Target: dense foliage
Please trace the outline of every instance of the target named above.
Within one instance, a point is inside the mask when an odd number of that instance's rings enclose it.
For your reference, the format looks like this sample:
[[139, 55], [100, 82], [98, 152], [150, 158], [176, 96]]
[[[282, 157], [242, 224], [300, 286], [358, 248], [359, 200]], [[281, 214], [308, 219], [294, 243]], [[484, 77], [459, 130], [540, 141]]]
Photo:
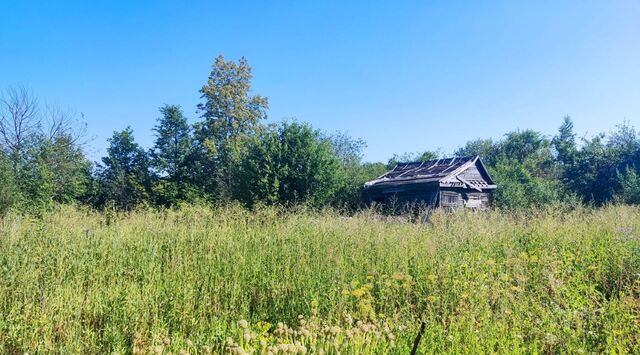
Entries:
[[248, 205], [258, 202], [269, 204], [292, 205], [307, 202], [319, 206], [325, 205], [334, 198], [336, 192], [341, 186], [342, 167], [338, 158], [333, 152], [331, 142], [323, 137], [321, 132], [314, 130], [307, 124], [291, 123], [285, 122], [279, 125], [269, 127], [257, 135], [247, 139], [240, 154], [238, 163], [230, 168], [232, 197]]
[[192, 129], [179, 106], [173, 105], [166, 105], [159, 109], [162, 115], [158, 120], [158, 124], [154, 130], [156, 134], [156, 138], [154, 146], [150, 153], [151, 165], [154, 175], [154, 185], [153, 189], [156, 203], [163, 206], [170, 206], [183, 201], [189, 201], [195, 198], [197, 190], [191, 163], [194, 151]]
[[[264, 124], [268, 111], [268, 98], [251, 93], [252, 70], [244, 57], [235, 63], [219, 56], [215, 60], [206, 83], [200, 88], [201, 102], [196, 108], [200, 119], [191, 124], [178, 105], [163, 105], [155, 129], [155, 143], [148, 151], [136, 143], [132, 129], [114, 132], [106, 156], [92, 166], [85, 156], [84, 124], [74, 115], [52, 107], [41, 107], [33, 94], [24, 88], [6, 90], [0, 98], [0, 217], [12, 208], [38, 215], [58, 203], [88, 204], [94, 207], [129, 210], [141, 205], [171, 207], [184, 203], [205, 202], [221, 205], [236, 201], [248, 206], [306, 204], [317, 207], [329, 206], [353, 213], [364, 206], [361, 196], [363, 183], [380, 175], [400, 162], [429, 160], [447, 155], [439, 151], [396, 154], [386, 163], [362, 162], [362, 153], [366, 143], [343, 133], [328, 134], [296, 121]], [[507, 209], [521, 209], [554, 206], [573, 208], [581, 204], [600, 206], [612, 202], [634, 204], [640, 203], [640, 138], [634, 128], [626, 122], [610, 133], [577, 139], [570, 117], [565, 117], [556, 135], [549, 137], [532, 130], [519, 130], [506, 133], [500, 140], [478, 139], [468, 142], [453, 153], [457, 156], [480, 155], [498, 186], [494, 196], [494, 206]]]
[[128, 128], [120, 132], [115, 132], [109, 140], [110, 145], [107, 150], [108, 155], [102, 159], [102, 165], [99, 165], [97, 174], [100, 188], [98, 196], [100, 203], [113, 203], [117, 207], [123, 209], [130, 209], [150, 199], [151, 193], [151, 180], [149, 156], [134, 140], [132, 129]]
[[299, 210], [291, 213], [272, 207], [249, 210], [226, 207], [215, 209], [186, 206], [181, 209], [110, 214], [65, 208], [34, 219], [10, 215], [0, 226], [0, 354], [43, 353], [224, 353], [268, 353], [335, 353], [408, 354], [422, 321], [426, 324], [418, 353], [572, 353], [639, 353], [640, 297], [640, 208], [630, 206], [612, 206], [598, 209], [580, 208], [560, 215], [555, 209], [520, 215], [494, 211], [482, 213], [433, 214], [429, 225], [382, 220], [371, 212], [350, 217]]

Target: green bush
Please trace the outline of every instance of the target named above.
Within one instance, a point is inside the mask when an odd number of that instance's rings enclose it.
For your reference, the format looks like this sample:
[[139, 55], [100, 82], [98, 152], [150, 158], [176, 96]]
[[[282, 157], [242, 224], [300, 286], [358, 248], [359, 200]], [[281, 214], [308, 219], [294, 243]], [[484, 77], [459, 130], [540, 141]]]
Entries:
[[245, 140], [237, 163], [230, 167], [232, 186], [232, 197], [251, 207], [256, 203], [288, 205], [306, 203], [318, 206], [326, 205], [334, 198], [335, 194], [344, 184], [344, 170], [338, 158], [333, 153], [331, 143], [317, 130], [306, 124], [284, 122], [269, 127], [261, 133]]

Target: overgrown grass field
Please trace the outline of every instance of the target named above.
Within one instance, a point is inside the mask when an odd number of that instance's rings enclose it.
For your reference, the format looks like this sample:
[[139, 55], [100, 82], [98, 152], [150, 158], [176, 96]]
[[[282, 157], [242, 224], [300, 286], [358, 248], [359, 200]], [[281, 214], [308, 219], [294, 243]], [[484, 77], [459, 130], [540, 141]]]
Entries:
[[423, 320], [425, 325], [418, 353], [576, 353], [599, 352], [640, 353], [640, 207], [613, 206], [598, 210], [582, 209], [567, 213], [548, 211], [518, 215], [496, 212], [435, 214], [424, 224], [381, 219], [368, 212], [348, 219], [329, 212], [261, 210], [251, 212], [236, 208], [185, 207], [177, 211], [140, 211], [128, 214], [103, 214], [63, 207], [38, 219], [7, 216], [0, 226], [0, 353], [252, 353], [409, 353]]

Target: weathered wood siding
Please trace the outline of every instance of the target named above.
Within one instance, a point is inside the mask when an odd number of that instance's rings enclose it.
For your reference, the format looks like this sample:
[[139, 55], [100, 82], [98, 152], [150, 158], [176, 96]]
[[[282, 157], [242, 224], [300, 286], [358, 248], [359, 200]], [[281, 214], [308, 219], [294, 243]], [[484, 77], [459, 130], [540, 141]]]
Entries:
[[462, 172], [457, 176], [459, 176], [467, 180], [484, 180], [484, 178], [481, 173], [477, 167], [478, 166], [472, 166]]
[[480, 192], [475, 190], [464, 188], [442, 188], [440, 194], [440, 206], [447, 208], [464, 208], [485, 209], [489, 207], [490, 203], [490, 193], [486, 192]]

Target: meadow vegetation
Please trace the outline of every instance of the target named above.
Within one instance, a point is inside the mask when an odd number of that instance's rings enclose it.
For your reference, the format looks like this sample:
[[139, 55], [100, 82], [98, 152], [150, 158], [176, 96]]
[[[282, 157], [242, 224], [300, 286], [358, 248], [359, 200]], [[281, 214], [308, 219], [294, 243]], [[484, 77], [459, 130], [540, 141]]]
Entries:
[[251, 210], [230, 206], [216, 208], [185, 206], [175, 210], [96, 211], [80, 208], [58, 207], [36, 218], [9, 213], [0, 223], [0, 353], [16, 354], [29, 353], [300, 353], [409, 353], [422, 322], [426, 324], [419, 348], [419, 353], [590, 353], [595, 352], [640, 353], [640, 207], [610, 206], [599, 209], [579, 208], [563, 213], [550, 209], [531, 212], [433, 213], [427, 224], [380, 218], [374, 211], [364, 210], [349, 219], [331, 211], [289, 210], [270, 207]]

